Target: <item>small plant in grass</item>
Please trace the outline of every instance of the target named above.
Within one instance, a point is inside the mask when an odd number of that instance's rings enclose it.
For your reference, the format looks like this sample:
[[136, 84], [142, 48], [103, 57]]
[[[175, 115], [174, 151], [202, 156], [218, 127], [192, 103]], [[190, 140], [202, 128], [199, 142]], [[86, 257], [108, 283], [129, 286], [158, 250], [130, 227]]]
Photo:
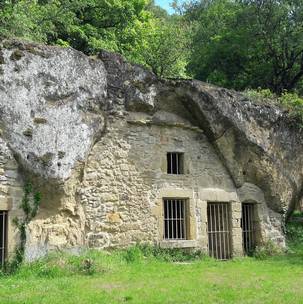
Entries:
[[20, 241], [15, 253], [14, 257], [11, 261], [6, 263], [4, 270], [5, 273], [9, 274], [15, 272], [19, 268], [22, 263], [24, 259], [26, 240], [26, 230], [28, 225], [31, 221], [36, 215], [38, 211], [39, 207], [41, 203], [41, 196], [40, 192], [35, 192], [31, 183], [27, 183], [24, 187], [24, 193], [20, 207], [24, 213], [24, 216], [21, 218], [15, 218], [13, 221], [19, 231], [20, 237]]
[[261, 245], [256, 247], [254, 254], [254, 257], [258, 259], [265, 259], [268, 257], [282, 254], [283, 252], [284, 251], [275, 244], [275, 243], [270, 240], [268, 240]]
[[282, 105], [288, 109], [290, 117], [301, 127], [299, 128], [303, 128], [303, 98], [301, 98], [298, 94], [294, 93], [292, 93], [284, 92], [279, 99]]
[[87, 258], [82, 261], [82, 271], [84, 274], [91, 275], [95, 273], [96, 271], [96, 266], [93, 259], [89, 258]]
[[144, 258], [155, 258], [155, 259], [167, 262], [187, 262], [204, 259], [207, 256], [205, 252], [199, 250], [195, 250], [174, 248], [162, 248], [158, 246], [154, 246], [147, 244], [138, 244], [134, 246], [127, 249], [124, 253], [124, 259], [128, 262], [134, 262], [142, 260]]
[[64, 267], [69, 269], [69, 272], [87, 275], [92, 275], [98, 273], [103, 273], [107, 271], [109, 266], [107, 265], [105, 266], [104, 262], [103, 253], [97, 251], [91, 250], [90, 250], [81, 254], [80, 256], [76, 255], [67, 255], [65, 259], [66, 260], [66, 264]]
[[141, 249], [139, 245], [137, 245], [132, 247], [131, 247], [126, 250], [125, 251], [123, 255], [123, 256], [127, 263], [131, 263], [138, 262], [143, 259], [143, 254]]

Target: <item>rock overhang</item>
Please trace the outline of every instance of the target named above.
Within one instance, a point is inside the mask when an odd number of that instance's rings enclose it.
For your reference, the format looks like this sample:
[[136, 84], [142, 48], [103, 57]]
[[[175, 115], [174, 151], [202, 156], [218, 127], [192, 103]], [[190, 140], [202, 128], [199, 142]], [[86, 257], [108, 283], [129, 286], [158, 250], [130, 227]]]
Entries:
[[79, 162], [84, 164], [90, 149], [106, 129], [106, 121], [109, 116], [122, 117], [129, 112], [144, 112], [150, 115], [163, 111], [170, 112], [183, 118], [204, 131], [232, 177], [236, 186], [240, 188], [244, 183], [252, 183], [263, 189], [268, 206], [276, 211], [284, 214], [287, 209], [292, 210], [302, 197], [302, 169], [303, 165], [302, 146], [302, 130], [292, 124], [285, 111], [276, 105], [255, 102], [247, 98], [242, 94], [193, 80], [167, 80], [159, 79], [152, 73], [139, 66], [130, 64], [119, 55], [104, 51], [94, 60], [75, 50], [44, 46], [14, 41], [2, 44], [1, 50], [0, 101], [0, 115], [3, 137], [18, 158], [19, 162], [29, 170], [45, 179], [63, 181], [69, 178], [73, 169]]

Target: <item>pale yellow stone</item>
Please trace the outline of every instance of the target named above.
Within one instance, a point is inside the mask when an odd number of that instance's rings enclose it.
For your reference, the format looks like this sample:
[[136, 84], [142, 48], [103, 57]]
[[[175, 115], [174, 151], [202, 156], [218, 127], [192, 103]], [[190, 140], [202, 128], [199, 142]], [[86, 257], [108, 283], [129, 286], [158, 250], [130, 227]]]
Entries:
[[108, 221], [110, 221], [112, 223], [121, 223], [122, 219], [121, 221], [121, 217], [119, 213], [111, 213], [107, 214]]

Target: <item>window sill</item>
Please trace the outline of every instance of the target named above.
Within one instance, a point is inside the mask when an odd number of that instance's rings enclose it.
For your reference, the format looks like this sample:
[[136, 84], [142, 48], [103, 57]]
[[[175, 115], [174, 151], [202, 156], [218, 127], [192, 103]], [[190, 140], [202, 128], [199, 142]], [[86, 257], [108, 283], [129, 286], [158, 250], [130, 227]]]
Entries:
[[189, 174], [174, 174], [162, 173], [162, 177], [166, 179], [179, 179], [186, 178], [191, 175]]
[[159, 244], [161, 248], [193, 248], [197, 247], [197, 241], [195, 240], [164, 240], [159, 242], [161, 243]]

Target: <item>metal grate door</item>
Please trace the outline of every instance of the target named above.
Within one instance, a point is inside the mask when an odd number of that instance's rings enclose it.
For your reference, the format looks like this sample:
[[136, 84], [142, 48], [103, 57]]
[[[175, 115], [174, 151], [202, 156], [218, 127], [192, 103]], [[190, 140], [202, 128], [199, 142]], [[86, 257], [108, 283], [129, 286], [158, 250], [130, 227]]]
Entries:
[[7, 211], [0, 211], [0, 268], [4, 265], [6, 257], [7, 245]]
[[209, 255], [217, 259], [224, 260], [229, 259], [231, 256], [230, 234], [229, 211], [229, 207], [228, 203], [208, 203], [207, 209], [208, 225], [208, 241]]
[[242, 228], [243, 244], [243, 249], [245, 253], [245, 254], [249, 255], [250, 254], [254, 251], [256, 243], [255, 240], [255, 232], [254, 217], [255, 205], [252, 203], [243, 203], [242, 206], [242, 217], [241, 224]]

